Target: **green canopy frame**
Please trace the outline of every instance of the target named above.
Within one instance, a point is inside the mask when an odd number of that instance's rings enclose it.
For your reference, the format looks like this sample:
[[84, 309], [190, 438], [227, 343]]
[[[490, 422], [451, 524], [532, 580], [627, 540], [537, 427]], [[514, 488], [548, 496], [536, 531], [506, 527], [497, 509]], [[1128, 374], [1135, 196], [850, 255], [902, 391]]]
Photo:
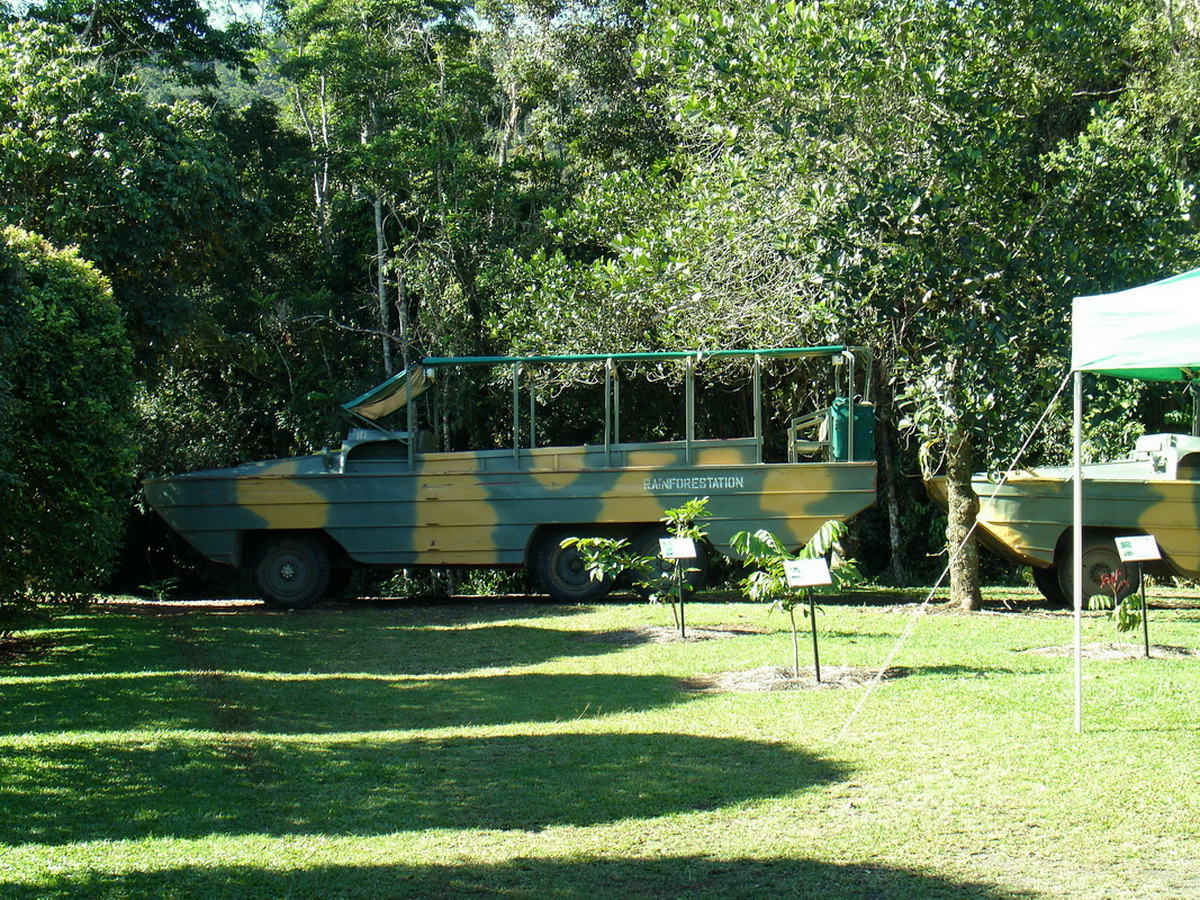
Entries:
[[[872, 355], [863, 348], [839, 345], [706, 351], [702, 350], [525, 356], [429, 357], [392, 376], [376, 387], [341, 406], [345, 411], [369, 426], [383, 430], [377, 421], [406, 407], [408, 425], [404, 437], [411, 437], [417, 430], [412, 401], [437, 384], [439, 371], [460, 366], [510, 367], [512, 386], [512, 445], [514, 458], [520, 459], [522, 436], [520, 375], [538, 365], [595, 364], [604, 365], [605, 385], [604, 450], [607, 458], [620, 435], [620, 383], [617, 366], [622, 363], [674, 361], [685, 365], [686, 457], [691, 461], [695, 440], [696, 404], [695, 377], [696, 367], [706, 360], [743, 358], [752, 361], [755, 418], [754, 435], [758, 448], [758, 462], [762, 461], [763, 424], [762, 419], [761, 372], [764, 360], [827, 357], [848, 369], [847, 395], [849, 402], [849, 422], [855, 422], [856, 365], [865, 360], [864, 381], [868, 383]], [[528, 416], [529, 446], [534, 446], [536, 426], [533, 396], [530, 390]], [[849, 427], [847, 438], [848, 459], [855, 459], [855, 427]], [[415, 459], [416, 441], [409, 439], [410, 463]]]

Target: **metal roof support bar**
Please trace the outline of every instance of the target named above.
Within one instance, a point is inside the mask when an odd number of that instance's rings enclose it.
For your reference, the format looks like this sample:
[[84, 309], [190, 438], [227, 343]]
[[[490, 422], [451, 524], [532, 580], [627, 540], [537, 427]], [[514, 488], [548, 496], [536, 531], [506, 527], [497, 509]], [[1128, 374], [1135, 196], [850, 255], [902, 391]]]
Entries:
[[761, 379], [762, 356], [757, 353], [754, 358], [753, 373], [753, 397], [754, 435], [756, 446], [756, 463], [763, 463], [764, 438], [763, 431], [762, 403]]
[[688, 355], [685, 360], [685, 401], [686, 407], [685, 436], [686, 460], [689, 465], [693, 462], [694, 449], [693, 445], [696, 437], [695, 430], [695, 367], [696, 357]]
[[531, 450], [537, 446], [536, 429], [536, 395], [535, 370], [531, 369], [528, 371], [529, 377], [529, 446]]
[[405, 387], [406, 423], [408, 435], [407, 443], [408, 459], [410, 470], [415, 466], [415, 462], [417, 439], [415, 427], [416, 423], [416, 417], [415, 406], [413, 402], [413, 377], [405, 377], [404, 382]]
[[604, 372], [604, 403], [605, 407], [604, 430], [604, 452], [605, 466], [611, 466], [612, 427], [611, 429], [612, 413], [612, 360], [605, 360]]
[[855, 399], [855, 366], [856, 360], [853, 353], [848, 350], [843, 353], [848, 359], [848, 393], [847, 424], [847, 461], [852, 462], [856, 460], [855, 449], [856, 418]]
[[621, 426], [620, 391], [621, 380], [620, 373], [615, 361], [611, 361], [607, 364], [611, 366], [613, 383], [613, 442], [617, 444], [621, 443]]
[[520, 392], [519, 379], [521, 368], [521, 361], [515, 361], [512, 367], [512, 412], [513, 454], [514, 462], [519, 463], [520, 459]]

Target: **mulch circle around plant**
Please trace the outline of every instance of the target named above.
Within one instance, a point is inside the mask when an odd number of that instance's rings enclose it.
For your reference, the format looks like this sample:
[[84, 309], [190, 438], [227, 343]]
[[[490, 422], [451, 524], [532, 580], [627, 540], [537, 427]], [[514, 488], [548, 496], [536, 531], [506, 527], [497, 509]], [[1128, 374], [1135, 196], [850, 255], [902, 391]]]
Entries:
[[[1146, 658], [1144, 644], [1093, 643], [1081, 647], [1081, 656], [1086, 659], [1103, 660], [1129, 660]], [[1189, 659], [1200, 658], [1200, 651], [1185, 647], [1150, 644], [1150, 654], [1151, 658], [1176, 659]], [[1028, 649], [1023, 652], [1035, 655], [1053, 657], [1074, 656], [1075, 650], [1073, 645], [1054, 646]]]
[[797, 677], [790, 667], [770, 666], [747, 671], [725, 672], [683, 679], [678, 683], [682, 689], [695, 692], [754, 692], [843, 689], [864, 687], [876, 681], [887, 681], [906, 676], [910, 671], [902, 667], [890, 667], [881, 674], [877, 668], [822, 666], [820, 683], [816, 680], [814, 668], [802, 666]]
[[581, 641], [593, 643], [611, 643], [625, 645], [632, 645], [652, 643], [659, 644], [700, 641], [770, 633], [765, 629], [749, 626], [685, 627], [685, 636], [681, 637], [679, 629], [673, 626], [638, 626], [630, 628], [593, 633], [580, 636]]
[[[910, 671], [903, 667], [891, 667], [881, 674], [878, 668], [822, 666], [821, 681], [817, 682], [814, 667], [802, 667], [797, 676], [790, 667], [769, 666], [747, 671], [724, 672], [685, 678], [677, 684], [684, 691], [708, 693], [825, 690], [864, 687], [876, 681], [888, 681], [908, 675]], [[654, 643], [661, 644], [710, 640], [772, 633], [765, 629], [753, 626], [686, 627], [686, 637], [681, 639], [678, 628], [662, 626], [643, 626], [588, 634], [580, 637], [582, 641], [632, 645]]]

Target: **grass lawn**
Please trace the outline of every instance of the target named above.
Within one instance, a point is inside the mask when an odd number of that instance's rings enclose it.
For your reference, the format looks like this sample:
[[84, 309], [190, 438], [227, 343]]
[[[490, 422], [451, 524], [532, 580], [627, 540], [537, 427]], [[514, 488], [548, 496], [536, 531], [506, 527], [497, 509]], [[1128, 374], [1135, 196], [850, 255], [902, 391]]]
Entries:
[[[482, 600], [344, 603], [286, 615], [254, 606], [105, 604], [57, 619], [29, 655], [0, 657], [0, 897], [10, 900], [57, 898], [740, 898], [1200, 898], [1200, 658], [1089, 660], [1084, 665], [1085, 733], [1073, 732], [1073, 660], [1026, 651], [1072, 643], [1072, 621], [1019, 590], [991, 594], [990, 610], [967, 616], [936, 608], [921, 616], [893, 662], [902, 674], [872, 688], [698, 694], [679, 687], [689, 676], [791, 664], [786, 617], [744, 603], [689, 604], [689, 625], [745, 632], [683, 643], [597, 640], [597, 634], [670, 621], [666, 608], [619, 603], [574, 607]], [[913, 618], [912, 595], [854, 597], [820, 615], [822, 667], [880, 666]], [[1200, 603], [1152, 610], [1153, 642], [1200, 651]], [[1085, 642], [1112, 642], [1116, 634], [1107, 618], [1088, 615]]]

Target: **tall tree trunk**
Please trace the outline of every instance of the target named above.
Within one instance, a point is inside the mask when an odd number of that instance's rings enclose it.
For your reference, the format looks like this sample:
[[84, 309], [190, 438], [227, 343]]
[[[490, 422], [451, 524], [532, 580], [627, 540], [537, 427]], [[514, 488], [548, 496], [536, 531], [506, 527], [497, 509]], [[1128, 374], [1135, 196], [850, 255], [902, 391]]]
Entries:
[[884, 385], [879, 392], [877, 411], [877, 421], [879, 428], [876, 443], [879, 460], [879, 473], [885, 506], [887, 513], [890, 550], [888, 574], [894, 584], [901, 585], [906, 583], [907, 575], [904, 565], [900, 519], [901, 514], [897, 495], [894, 444], [896, 433], [892, 423], [892, 401], [889, 386]]
[[497, 138], [497, 162], [500, 167], [506, 166], [508, 162], [510, 149], [515, 139], [517, 127], [521, 112], [518, 90], [518, 86], [514, 81], [507, 86], [506, 97], [508, 108], [504, 115], [503, 127], [499, 131]]
[[407, 370], [413, 361], [414, 339], [412, 331], [412, 320], [410, 314], [406, 279], [402, 267], [397, 267], [396, 280], [398, 327], [403, 368]]
[[950, 600], [966, 611], [978, 610], [981, 606], [978, 547], [968, 536], [975, 522], [979, 507], [978, 499], [971, 485], [972, 467], [972, 446], [969, 434], [961, 429], [950, 433], [947, 443], [947, 476], [948, 518], [946, 530], [947, 547], [950, 554]]
[[319, 124], [312, 121], [299, 86], [295, 88], [295, 106], [305, 126], [314, 155], [313, 166], [313, 184], [316, 224], [319, 241], [326, 259], [332, 259], [332, 242], [329, 232], [330, 155], [328, 117], [325, 80], [323, 76], [319, 82], [318, 102]]
[[393, 356], [392, 339], [390, 333], [390, 323], [387, 274], [387, 252], [382, 199], [376, 196], [373, 202], [376, 237], [377, 294], [379, 322], [381, 334], [382, 355], [385, 374], [390, 377], [396, 372]]

